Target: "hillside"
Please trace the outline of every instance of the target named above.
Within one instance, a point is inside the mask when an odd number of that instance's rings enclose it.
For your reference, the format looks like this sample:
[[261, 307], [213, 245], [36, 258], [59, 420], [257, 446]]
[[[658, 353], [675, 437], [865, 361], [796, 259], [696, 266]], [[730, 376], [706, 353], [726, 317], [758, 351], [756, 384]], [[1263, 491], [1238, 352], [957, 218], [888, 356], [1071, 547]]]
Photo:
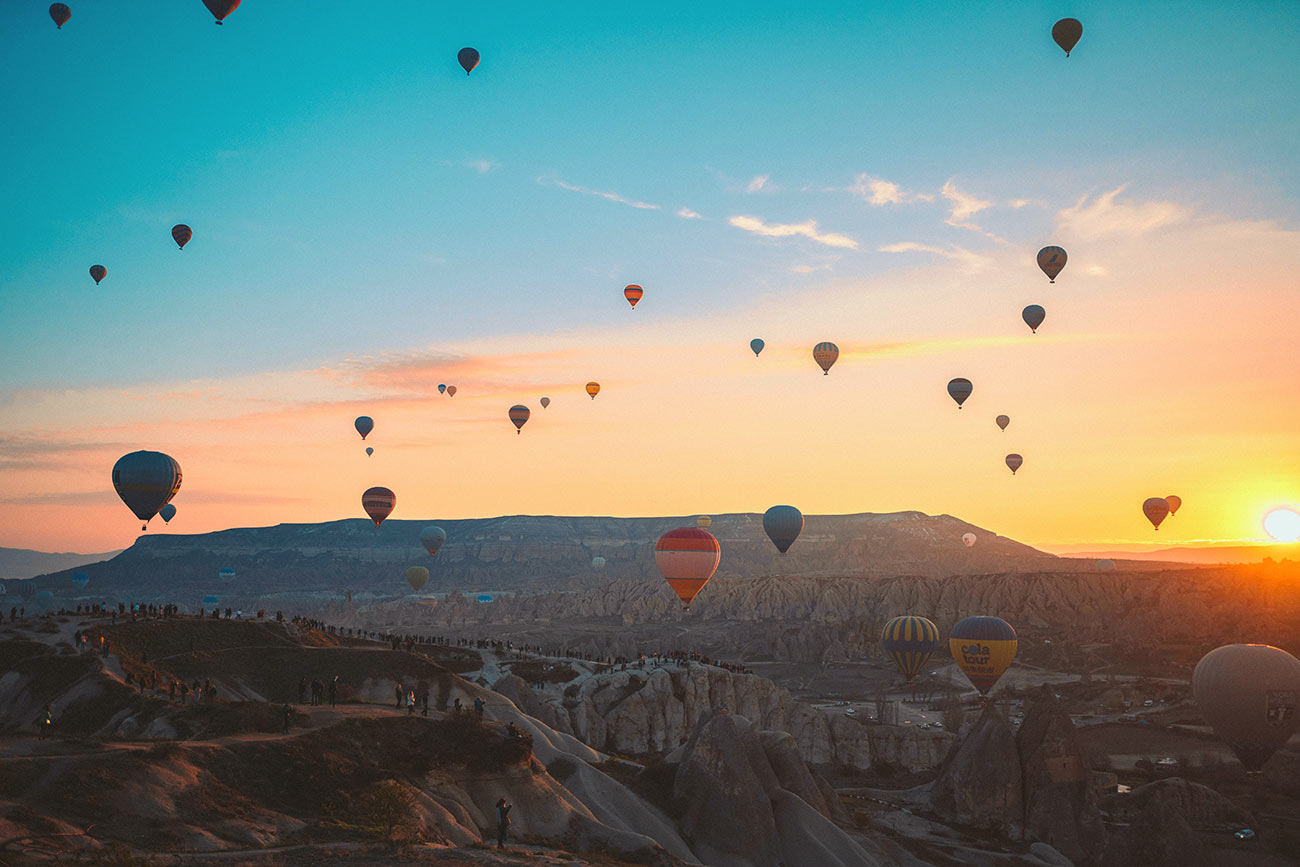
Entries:
[[122, 551], [117, 551], [95, 554], [63, 553], [50, 553], [24, 549], [0, 547], [0, 579], [23, 579], [43, 574], [65, 570], [110, 559]]

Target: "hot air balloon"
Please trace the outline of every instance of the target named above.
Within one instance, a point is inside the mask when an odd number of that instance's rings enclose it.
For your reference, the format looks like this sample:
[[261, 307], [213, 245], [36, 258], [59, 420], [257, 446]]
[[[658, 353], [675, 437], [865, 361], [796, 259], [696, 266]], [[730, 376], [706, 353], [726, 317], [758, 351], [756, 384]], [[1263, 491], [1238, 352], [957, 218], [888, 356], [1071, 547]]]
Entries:
[[813, 347], [813, 356], [816, 363], [824, 370], [824, 375], [828, 375], [830, 369], [835, 363], [838, 357], [839, 353], [838, 347], [833, 343], [829, 342], [820, 342]]
[[83, 572], [77, 572], [72, 579], [72, 583], [79, 589], [83, 589], [88, 585], [90, 578], [88, 574]]
[[480, 61], [480, 55], [478, 51], [471, 47], [464, 47], [458, 53], [458, 62], [466, 72], [467, 76], [476, 68]]
[[957, 623], [950, 634], [949, 645], [951, 654], [981, 696], [987, 696], [1015, 657], [1018, 643], [1015, 631], [1005, 620], [991, 616], [975, 616], [965, 618]]
[[710, 516], [701, 516], [697, 518], [697, 527], [701, 529], [709, 529], [711, 526], [712, 520]]
[[363, 509], [374, 522], [377, 529], [394, 509], [396, 504], [396, 498], [394, 492], [385, 487], [376, 486], [368, 489], [363, 493], [362, 500]]
[[1051, 31], [1052, 38], [1065, 53], [1068, 57], [1082, 36], [1082, 23], [1073, 18], [1064, 18], [1054, 24]]
[[193, 233], [190, 227], [184, 224], [178, 224], [172, 227], [171, 234], [174, 240], [178, 244], [178, 248], [182, 249], [192, 238]]
[[1056, 277], [1065, 266], [1068, 258], [1066, 251], [1058, 246], [1046, 246], [1037, 253], [1037, 262], [1039, 267], [1049, 278], [1049, 282], [1054, 283]]
[[236, 570], [226, 566], [218, 571], [218, 579], [225, 582], [233, 581], [236, 577]]
[[89, 273], [97, 286], [106, 276], [107, 270], [104, 266], [97, 264], [90, 266]]
[[1036, 333], [1036, 329], [1041, 325], [1045, 318], [1045, 311], [1043, 307], [1035, 304], [1026, 306], [1022, 312], [1022, 318], [1031, 329], [1032, 333]]
[[551, 401], [549, 397], [542, 397], [539, 401], [544, 410], [548, 407]]
[[642, 287], [636, 284], [628, 284], [623, 291], [624, 297], [633, 309], [644, 295], [644, 291]]
[[976, 544], [977, 538], [974, 533], [967, 532], [961, 537], [963, 544], [967, 547], [972, 547]]
[[1099, 571], [1108, 572], [1115, 571], [1117, 567], [1115, 561], [1111, 559], [1101, 559], [1096, 561], [1095, 568]]
[[490, 603], [494, 601], [494, 597], [489, 594], [479, 594], [476, 598], [475, 602], [482, 603]]
[[804, 516], [797, 508], [787, 505], [778, 505], [769, 508], [765, 513], [763, 519], [763, 529], [781, 554], [785, 554], [798, 537], [804, 527]]
[[6, 595], [7, 591], [6, 586], [2, 583], [0, 583], [0, 596]]
[[203, 0], [203, 3], [214, 17], [216, 25], [222, 25], [224, 19], [240, 5], [241, 0]]
[[524, 425], [528, 420], [530, 416], [530, 412], [529, 408], [523, 405], [514, 405], [509, 409], [508, 414], [509, 419], [517, 427], [517, 434], [520, 434]]
[[35, 607], [40, 610], [46, 612], [53, 612], [56, 608], [54, 597], [52, 592], [48, 590], [39, 590], [35, 595], [32, 601]]
[[750, 347], [757, 358], [760, 355], [765, 346], [765, 342], [759, 338], [755, 338], [750, 341]]
[[1022, 456], [1018, 454], [1013, 453], [1007, 455], [1004, 461], [1014, 476], [1018, 469], [1022, 466], [1023, 462]]
[[136, 517], [145, 523], [142, 529], [147, 529], [147, 522], [167, 503], [177, 494], [182, 480], [181, 468], [173, 458], [160, 452], [138, 451], [122, 456], [115, 464], [112, 471], [112, 482], [119, 496]]
[[406, 580], [414, 591], [419, 591], [427, 582], [429, 578], [429, 572], [426, 567], [412, 566], [406, 569], [405, 574]]
[[447, 384], [439, 384], [437, 388], [440, 394], [445, 394], [447, 390]]
[[445, 532], [441, 527], [430, 525], [421, 530], [420, 536], [420, 540], [422, 544], [426, 549], [431, 557], [435, 555], [445, 542], [447, 537]]
[[1168, 495], [1164, 498], [1169, 506], [1169, 516], [1175, 516], [1182, 503], [1181, 498], [1175, 495]]
[[698, 528], [680, 527], [663, 534], [656, 544], [655, 553], [656, 563], [663, 576], [687, 609], [715, 572], [720, 562], [720, 546], [716, 538], [705, 530]]
[[995, 421], [997, 425], [1001, 430], [1005, 431], [1010, 422], [1010, 417], [1004, 414], [996, 417]]
[[374, 451], [373, 447], [366, 447], [365, 452], [368, 456], [372, 456]]
[[601, 388], [600, 383], [593, 381], [586, 383], [585, 390], [590, 396], [593, 401]]
[[605, 558], [598, 556], [592, 558], [592, 568], [596, 570], [604, 569], [606, 562]]
[[32, 599], [36, 592], [36, 585], [33, 580], [28, 579], [20, 581], [19, 586], [19, 596], [24, 600], [28, 600]]
[[176, 515], [177, 509], [175, 505], [171, 503], [167, 503], [159, 509], [158, 515], [167, 523]]
[[1266, 761], [1287, 741], [1300, 725], [1300, 660], [1280, 648], [1261, 644], [1234, 644], [1217, 648], [1204, 656], [1194, 669], [1192, 680], [1193, 697], [1205, 720], [1234, 752], [1249, 772], [1259, 772]]
[[56, 25], [59, 30], [71, 18], [71, 12], [68, 6], [62, 3], [54, 3], [49, 8], [49, 14]]
[[954, 378], [948, 383], [947, 388], [948, 394], [957, 404], [960, 410], [963, 404], [969, 397], [973, 390], [973, 385], [968, 379], [962, 378]]
[[374, 423], [373, 419], [367, 416], [360, 416], [354, 421], [354, 426], [361, 437], [364, 440], [374, 427]]
[[212, 595], [204, 595], [201, 600], [202, 604], [215, 606], [219, 605], [219, 597]]
[[902, 672], [907, 682], [911, 683], [939, 644], [939, 631], [936, 625], [927, 618], [909, 615], [892, 618], [882, 629], [881, 646]]
[[1157, 532], [1161, 523], [1168, 515], [1170, 511], [1170, 505], [1165, 498], [1152, 497], [1144, 501], [1142, 508], [1144, 514]]
[[446, 392], [447, 396], [452, 397], [457, 393], [457, 387], [454, 385], [448, 385]]

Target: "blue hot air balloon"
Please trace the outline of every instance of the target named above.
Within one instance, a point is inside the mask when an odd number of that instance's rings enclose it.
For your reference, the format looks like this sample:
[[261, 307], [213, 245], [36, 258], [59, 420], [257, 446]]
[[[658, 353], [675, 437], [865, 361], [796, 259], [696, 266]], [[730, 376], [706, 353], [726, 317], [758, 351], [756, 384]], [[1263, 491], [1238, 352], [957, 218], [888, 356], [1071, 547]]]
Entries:
[[755, 338], [750, 341], [750, 347], [757, 358], [765, 347], [765, 342], [759, 338]]
[[166, 503], [159, 511], [159, 516], [163, 519], [165, 523], [169, 523], [172, 518], [176, 515], [177, 509], [175, 505], [171, 503]]
[[765, 513], [763, 519], [763, 526], [764, 530], [781, 554], [785, 554], [798, 537], [804, 527], [804, 516], [797, 508], [787, 505], [779, 505], [769, 508]]
[[476, 598], [475, 602], [482, 603], [490, 603], [494, 601], [494, 598], [489, 594], [479, 594]]
[[78, 572], [73, 576], [72, 581], [75, 586], [79, 589], [84, 589], [88, 584], [90, 580], [89, 575], [83, 572]]
[[143, 529], [147, 529], [147, 522], [176, 495], [180, 487], [182, 478], [181, 469], [174, 459], [164, 453], [148, 451], [137, 451], [121, 457], [115, 464], [112, 471], [112, 482], [119, 496], [127, 506], [144, 524]]
[[882, 630], [882, 647], [900, 669], [909, 683], [915, 678], [939, 644], [939, 631], [936, 625], [927, 618], [909, 615], [892, 618]]
[[1025, 307], [1022, 312], [1022, 318], [1031, 329], [1032, 332], [1036, 333], [1036, 329], [1042, 324], [1045, 319], [1045, 311], [1043, 307], [1039, 305], [1033, 304]]
[[219, 579], [223, 581], [233, 581], [236, 576], [236, 571], [232, 568], [226, 567], [219, 570], [218, 575]]
[[205, 595], [202, 599], [202, 603], [205, 605], [212, 605], [214, 606], [219, 604], [219, 598], [214, 595]]
[[56, 610], [57, 606], [52, 592], [48, 590], [40, 590], [35, 595], [31, 603], [38, 609], [45, 612], [52, 612]]

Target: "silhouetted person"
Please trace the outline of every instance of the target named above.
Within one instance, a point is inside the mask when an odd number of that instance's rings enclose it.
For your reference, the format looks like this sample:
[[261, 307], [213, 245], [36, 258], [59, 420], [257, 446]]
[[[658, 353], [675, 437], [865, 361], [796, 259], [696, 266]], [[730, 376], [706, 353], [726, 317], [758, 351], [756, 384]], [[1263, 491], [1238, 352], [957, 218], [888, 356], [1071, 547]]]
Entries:
[[307, 678], [304, 675], [300, 680], [298, 688], [298, 704], [305, 704], [307, 692], [308, 684]]
[[312, 705], [315, 706], [319, 705], [323, 702], [324, 694], [324, 687], [320, 680], [313, 680], [312, 685]]
[[282, 733], [287, 734], [289, 733], [294, 712], [291, 706], [287, 704], [283, 708], [282, 714], [283, 718], [283, 728]]
[[337, 684], [339, 677], [337, 674], [329, 683], [328, 688], [328, 698], [330, 707], [335, 707], [337, 696]]
[[399, 709], [401, 708], [403, 696], [403, 690], [402, 686], [399, 682], [395, 688], [395, 706]]
[[506, 798], [500, 798], [496, 805], [497, 821], [497, 845], [498, 849], [504, 849], [508, 829], [511, 821], [509, 816], [512, 806], [506, 802]]
[[485, 707], [485, 701], [480, 697], [476, 697], [474, 701], [474, 709], [478, 719], [482, 720], [484, 715]]
[[52, 712], [49, 704], [46, 704], [41, 716], [38, 720], [39, 739], [44, 741], [47, 731], [52, 730]]

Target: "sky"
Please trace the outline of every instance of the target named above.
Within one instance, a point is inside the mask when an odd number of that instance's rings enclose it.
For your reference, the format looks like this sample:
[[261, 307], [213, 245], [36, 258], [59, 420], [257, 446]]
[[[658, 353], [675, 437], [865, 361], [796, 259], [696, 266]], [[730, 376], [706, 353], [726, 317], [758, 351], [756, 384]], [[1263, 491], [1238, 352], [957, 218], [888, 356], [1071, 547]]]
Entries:
[[[61, 31], [38, 2], [0, 8], [0, 160], [0, 546], [95, 552], [129, 545], [140, 531], [109, 482], [114, 460], [137, 448], [168, 452], [185, 472], [170, 533], [361, 517], [360, 492], [384, 484], [398, 494], [394, 517], [431, 520], [511, 514], [708, 515], [792, 503], [808, 514], [908, 510], [950, 514], [1032, 545], [1190, 544], [1263, 538], [1262, 515], [1300, 500], [1300, 409], [1294, 399], [1300, 302], [1300, 109], [1295, 98], [1294, 51], [1300, 28], [1292, 3], [1208, 3], [792, 4], [445, 4], [245, 3], [217, 28], [199, 1], [78, 2]], [[1140, 512], [1144, 498], [1177, 493], [1185, 506], [1155, 534]], [[1049, 38], [1052, 22], [1069, 14], [1083, 21], [1084, 36], [1069, 59]], [[1063, 245], [1070, 261], [1054, 285], [1034, 266], [1037, 249]], [[811, 346], [829, 339], [842, 351], [828, 377], [812, 362]], [[944, 389], [958, 375], [975, 383], [961, 411]], [[1019, 318], [1031, 302], [1048, 311], [1036, 335]], [[533, 409], [520, 435], [506, 417], [515, 402]], [[467, 77], [455, 56], [467, 44], [483, 54]], [[177, 221], [195, 230], [183, 252], [169, 237]], [[351, 426], [360, 413], [376, 419], [365, 444]], [[647, 292], [634, 311], [621, 293], [633, 281]], [[1010, 451], [1025, 456], [1015, 477], [1003, 463]], [[88, 266], [109, 269], [96, 287]]]

